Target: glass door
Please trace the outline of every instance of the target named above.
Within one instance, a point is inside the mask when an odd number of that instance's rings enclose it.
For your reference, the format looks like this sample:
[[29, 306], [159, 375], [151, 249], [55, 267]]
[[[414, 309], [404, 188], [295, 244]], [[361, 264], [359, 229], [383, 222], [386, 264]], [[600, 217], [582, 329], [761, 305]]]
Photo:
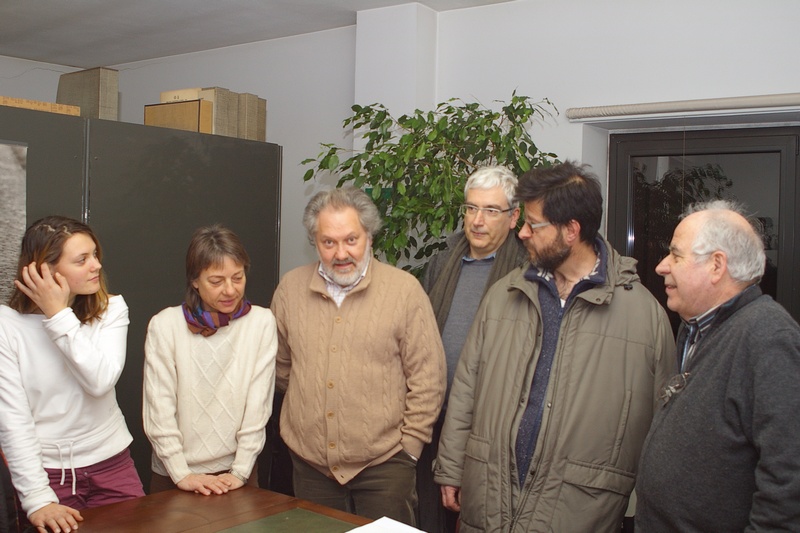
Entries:
[[[616, 249], [639, 260], [637, 269], [644, 283], [666, 308], [663, 279], [653, 270], [667, 252], [672, 233], [682, 212], [692, 203], [717, 199], [731, 199], [743, 204], [748, 213], [759, 220], [764, 230], [767, 266], [761, 285], [762, 290], [780, 302], [797, 320], [799, 315], [797, 247], [797, 172], [798, 130], [789, 128], [729, 130], [612, 135], [610, 159], [608, 237]], [[678, 317], [670, 312], [673, 327], [677, 327]]]

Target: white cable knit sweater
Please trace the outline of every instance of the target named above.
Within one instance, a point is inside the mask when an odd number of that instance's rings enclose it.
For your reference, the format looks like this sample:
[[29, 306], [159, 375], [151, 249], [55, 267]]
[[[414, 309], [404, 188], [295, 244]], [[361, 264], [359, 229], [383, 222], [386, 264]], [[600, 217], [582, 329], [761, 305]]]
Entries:
[[169, 477], [176, 483], [191, 473], [209, 473], [232, 470], [248, 476], [265, 442], [265, 426], [271, 413], [275, 379], [275, 360], [277, 341], [275, 320], [270, 310], [254, 305], [248, 314], [235, 320], [207, 338], [189, 331], [180, 306], [166, 308], [152, 318], [148, 327], [145, 350], [143, 418], [145, 431], [153, 447], [152, 468], [155, 473]]

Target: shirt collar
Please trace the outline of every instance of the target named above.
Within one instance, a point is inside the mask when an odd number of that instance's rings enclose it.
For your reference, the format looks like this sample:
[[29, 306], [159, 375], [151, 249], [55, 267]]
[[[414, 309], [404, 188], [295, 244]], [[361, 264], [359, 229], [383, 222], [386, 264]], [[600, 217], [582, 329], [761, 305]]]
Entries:
[[692, 343], [696, 342], [707, 332], [714, 320], [721, 312], [734, 306], [741, 296], [753, 286], [751, 286], [736, 295], [725, 302], [710, 309], [684, 322], [689, 330], [691, 338], [688, 342]]
[[485, 257], [481, 258], [473, 258], [468, 255], [468, 254], [463, 256], [462, 259], [465, 262], [471, 262], [487, 260], [493, 259], [496, 257], [497, 251], [496, 251]]
[[[601, 239], [598, 237], [594, 244], [594, 250], [597, 256], [596, 262], [592, 271], [578, 281], [573, 289], [573, 293], [585, 290], [590, 286], [599, 285], [605, 282], [607, 269], [607, 251]], [[525, 272], [525, 279], [532, 281], [536, 281], [545, 282], [549, 284], [554, 284], [554, 274], [549, 270], [532, 266]]]
[[350, 292], [365, 278], [367, 270], [371, 261], [371, 257], [368, 257], [365, 265], [359, 277], [351, 284], [344, 287], [335, 282], [324, 270], [321, 261], [318, 266], [318, 273], [325, 281], [328, 294], [335, 300], [338, 306], [340, 306], [346, 295]]

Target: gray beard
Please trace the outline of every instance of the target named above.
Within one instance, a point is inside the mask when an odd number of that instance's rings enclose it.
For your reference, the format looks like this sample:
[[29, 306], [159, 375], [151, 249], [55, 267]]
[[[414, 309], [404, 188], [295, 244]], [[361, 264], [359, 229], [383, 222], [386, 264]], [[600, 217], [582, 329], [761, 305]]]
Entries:
[[348, 274], [341, 274], [335, 271], [329, 270], [324, 265], [323, 268], [328, 276], [337, 284], [342, 287], [346, 287], [353, 284], [361, 275], [361, 270], [359, 269], [359, 265], [356, 264], [356, 268], [352, 273]]
[[[347, 287], [353, 284], [360, 278], [369, 259], [372, 253], [371, 246], [365, 252], [361, 260], [362, 261], [355, 262], [355, 270], [349, 274], [342, 274], [329, 267], [323, 262], [321, 261], [323, 272], [338, 285], [342, 287]], [[354, 263], [351, 261], [338, 263], [334, 261], [334, 265], [337, 264]]]

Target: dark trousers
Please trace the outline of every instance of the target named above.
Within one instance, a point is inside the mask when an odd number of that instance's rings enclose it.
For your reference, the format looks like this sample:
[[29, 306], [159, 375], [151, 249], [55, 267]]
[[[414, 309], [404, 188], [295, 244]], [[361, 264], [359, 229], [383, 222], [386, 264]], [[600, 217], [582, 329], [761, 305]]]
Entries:
[[294, 496], [292, 480], [292, 461], [288, 447], [281, 438], [279, 423], [284, 395], [276, 390], [273, 400], [273, 406], [272, 415], [266, 426], [266, 440], [264, 448], [258, 459], [259, 471], [258, 469], [260, 487], [288, 495]]
[[415, 484], [416, 474], [416, 463], [405, 451], [400, 451], [384, 463], [366, 468], [350, 481], [343, 485], [322, 473], [292, 453], [294, 493], [296, 497], [343, 511], [374, 519], [385, 516], [412, 526], [416, 526], [415, 513], [417, 501]]
[[440, 487], [433, 481], [433, 463], [438, 452], [438, 445], [445, 414], [442, 414], [433, 429], [432, 442], [424, 447], [417, 468], [417, 491], [419, 499], [417, 517], [417, 527], [427, 533], [455, 533], [459, 514], [443, 508]]

